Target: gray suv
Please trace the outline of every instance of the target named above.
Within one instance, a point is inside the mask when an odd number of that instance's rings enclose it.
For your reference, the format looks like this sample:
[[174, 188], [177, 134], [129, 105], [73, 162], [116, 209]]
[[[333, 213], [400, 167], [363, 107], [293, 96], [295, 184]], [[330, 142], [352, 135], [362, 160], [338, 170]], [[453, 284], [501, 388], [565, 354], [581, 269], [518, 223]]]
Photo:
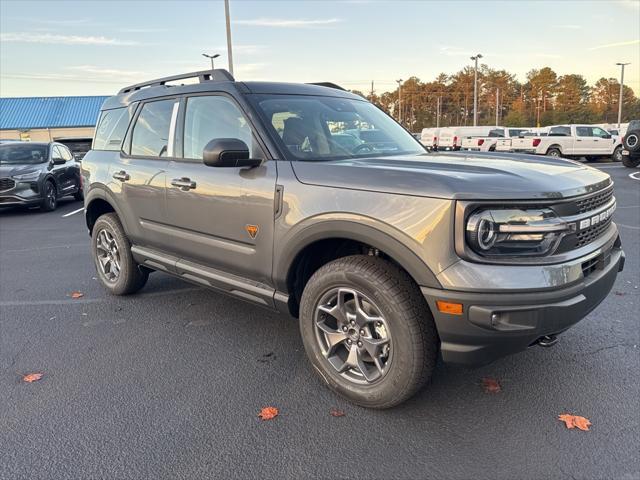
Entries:
[[[616, 206], [611, 177], [601, 171], [567, 160], [535, 156], [428, 153], [412, 135], [371, 103], [332, 84], [294, 84], [235, 81], [225, 70], [214, 70], [160, 79], [124, 88], [102, 106], [93, 146], [82, 162], [87, 225], [92, 239], [92, 250], [100, 282], [115, 295], [131, 294], [143, 287], [150, 272], [160, 271], [299, 318], [302, 341], [314, 368], [329, 387], [362, 407], [391, 408], [414, 394], [430, 378], [440, 352], [444, 361], [476, 366], [537, 344], [551, 346], [558, 335], [589, 313], [606, 297], [625, 261], [617, 229], [611, 218]], [[175, 85], [189, 76], [200, 81], [187, 85]]]

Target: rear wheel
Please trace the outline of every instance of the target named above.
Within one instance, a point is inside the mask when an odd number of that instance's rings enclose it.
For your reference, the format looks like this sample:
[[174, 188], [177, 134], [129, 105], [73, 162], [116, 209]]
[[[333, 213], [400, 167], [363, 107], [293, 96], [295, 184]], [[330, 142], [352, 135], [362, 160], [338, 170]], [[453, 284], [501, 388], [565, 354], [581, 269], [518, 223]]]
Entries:
[[555, 148], [550, 148], [546, 153], [547, 156], [556, 157], [560, 157], [562, 156], [561, 151], [557, 148], [553, 147]]
[[84, 195], [82, 187], [79, 187], [77, 192], [74, 195], [74, 199], [77, 201], [83, 201], [84, 199]]
[[44, 183], [43, 190], [43, 198], [41, 202], [41, 209], [47, 212], [55, 210], [57, 206], [57, 190], [55, 186], [52, 181], [48, 180]]
[[108, 213], [99, 217], [92, 230], [92, 253], [100, 282], [114, 295], [124, 295], [134, 293], [143, 288], [148, 278], [148, 271], [141, 268], [134, 260], [132, 256], [129, 242], [118, 218], [115, 213]]
[[622, 160], [623, 155], [622, 154], [622, 146], [618, 146], [614, 151], [611, 157], [611, 160], [615, 162], [621, 162]]
[[305, 349], [314, 367], [332, 390], [359, 405], [372, 408], [389, 408], [406, 400], [428, 381], [436, 364], [438, 347], [438, 339], [433, 318], [419, 289], [406, 273], [391, 263], [376, 257], [358, 255], [338, 259], [323, 266], [309, 279], [302, 296], [300, 315], [300, 327]]
[[638, 167], [640, 164], [640, 155], [633, 157], [633, 159], [630, 155], [626, 155], [624, 156], [623, 157], [622, 162], [625, 167], [632, 168]]

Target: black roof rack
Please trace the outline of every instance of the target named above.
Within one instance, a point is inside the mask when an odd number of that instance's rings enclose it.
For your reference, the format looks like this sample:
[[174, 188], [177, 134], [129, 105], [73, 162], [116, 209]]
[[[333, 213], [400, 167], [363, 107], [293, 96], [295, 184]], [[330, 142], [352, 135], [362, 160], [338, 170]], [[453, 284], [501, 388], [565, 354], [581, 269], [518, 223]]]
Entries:
[[165, 77], [144, 82], [128, 86], [120, 90], [117, 94], [128, 93], [147, 87], [158, 86], [164, 86], [166, 83], [190, 78], [198, 78], [200, 83], [207, 81], [235, 81], [234, 77], [225, 69], [216, 69], [214, 70], [209, 70], [193, 72], [172, 76]]
[[344, 88], [334, 83], [328, 82], [318, 82], [316, 83], [310, 83], [310, 85], [314, 85], [326, 87], [340, 90], [345, 91], [347, 90]]

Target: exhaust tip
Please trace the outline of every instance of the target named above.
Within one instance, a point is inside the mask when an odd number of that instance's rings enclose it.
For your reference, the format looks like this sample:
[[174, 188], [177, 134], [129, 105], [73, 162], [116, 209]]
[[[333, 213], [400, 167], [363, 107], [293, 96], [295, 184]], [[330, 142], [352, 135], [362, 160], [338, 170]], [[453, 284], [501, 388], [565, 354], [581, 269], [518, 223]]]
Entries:
[[542, 347], [548, 348], [554, 346], [557, 342], [558, 344], [559, 338], [555, 335], [547, 335], [540, 337], [536, 342], [536, 344]]

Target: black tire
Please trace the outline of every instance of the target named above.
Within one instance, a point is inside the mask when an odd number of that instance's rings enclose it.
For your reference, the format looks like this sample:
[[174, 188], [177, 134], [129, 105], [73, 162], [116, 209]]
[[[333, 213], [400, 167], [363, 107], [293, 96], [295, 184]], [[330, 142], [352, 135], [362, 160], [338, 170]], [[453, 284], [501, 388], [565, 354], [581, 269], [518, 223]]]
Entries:
[[46, 180], [43, 186], [43, 198], [40, 207], [42, 211], [49, 212], [55, 210], [57, 207], [57, 190], [54, 183], [50, 180]]
[[[356, 255], [341, 258], [326, 264], [313, 274], [303, 292], [300, 310], [300, 328], [306, 352], [316, 370], [334, 392], [363, 407], [383, 409], [392, 407], [411, 397], [429, 380], [436, 365], [439, 342], [434, 321], [427, 304], [418, 287], [407, 273], [388, 261], [372, 256]], [[325, 355], [317, 333], [316, 313], [321, 316], [326, 314], [318, 309], [320, 301], [337, 288], [352, 289], [360, 293], [375, 306], [388, 329], [389, 346], [388, 355], [389, 363], [385, 364], [385, 372], [375, 381], [358, 383], [344, 376], [335, 369]], [[355, 343], [348, 347], [346, 343], [351, 337], [338, 344], [338, 348], [355, 349]], [[365, 339], [362, 329], [360, 338]]]
[[77, 201], [84, 201], [84, 193], [82, 187], [79, 187], [77, 192], [74, 195], [74, 199]]
[[626, 167], [631, 168], [635, 168], [639, 166], [640, 164], [640, 155], [633, 156], [629, 155], [624, 155], [622, 161], [623, 165]]
[[[92, 253], [98, 277], [103, 286], [113, 295], [125, 295], [134, 293], [143, 288], [147, 281], [149, 273], [147, 269], [141, 268], [134, 260], [132, 256], [129, 241], [116, 214], [110, 213], [99, 216], [92, 230]], [[112, 263], [117, 257], [118, 273], [116, 277], [115, 271], [110, 265], [106, 272], [101, 266], [100, 257], [104, 257], [105, 250], [99, 246], [99, 242], [108, 236], [115, 245], [115, 255], [112, 249]]]
[[611, 157], [611, 161], [614, 162], [621, 162], [622, 160], [623, 155], [622, 154], [622, 147], [621, 145], [617, 147], [616, 148]]
[[551, 148], [549, 148], [546, 153], [546, 156], [558, 157], [558, 158], [563, 156], [559, 148], [553, 147]]

